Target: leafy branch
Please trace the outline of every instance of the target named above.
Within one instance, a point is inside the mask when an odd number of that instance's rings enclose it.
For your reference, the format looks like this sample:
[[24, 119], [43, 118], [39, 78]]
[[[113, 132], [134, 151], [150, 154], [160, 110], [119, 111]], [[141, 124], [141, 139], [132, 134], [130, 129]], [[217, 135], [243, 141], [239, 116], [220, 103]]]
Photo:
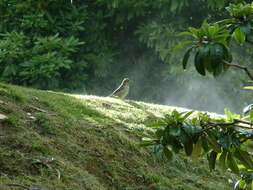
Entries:
[[175, 49], [180, 48], [191, 45], [191, 46], [185, 53], [183, 60], [183, 67], [185, 70], [189, 57], [194, 53], [194, 62], [197, 72], [204, 76], [206, 73], [206, 71], [212, 73], [215, 77], [222, 73], [227, 71], [230, 66], [238, 68], [244, 70], [250, 79], [253, 80], [253, 75], [247, 67], [238, 64], [232, 63], [233, 58], [229, 46], [233, 40], [240, 44], [247, 42], [247, 43], [252, 44], [253, 18], [253, 4], [240, 3], [236, 4], [230, 4], [226, 9], [229, 13], [231, 18], [229, 18], [210, 24], [204, 21], [200, 28], [189, 27], [188, 31], [180, 33], [179, 36], [187, 36], [193, 39], [189, 41], [184, 41], [177, 45]]
[[216, 127], [222, 127], [233, 126], [244, 129], [249, 129], [253, 130], [253, 128], [251, 127], [241, 125], [237, 125], [240, 123], [245, 124], [252, 126], [253, 126], [253, 123], [247, 121], [236, 119], [235, 119], [231, 122], [216, 122], [208, 121], [208, 124], [207, 122], [206, 126], [210, 126], [206, 128], [199, 132], [201, 133], [205, 132]]
[[223, 63], [229, 66], [231, 66], [244, 70], [251, 80], [253, 80], [253, 75], [252, 74], [247, 67], [237, 64], [227, 62], [226, 60], [222, 60]]
[[152, 146], [156, 151], [162, 151], [165, 156], [168, 160], [172, 160], [174, 154], [178, 154], [182, 148], [187, 156], [191, 156], [193, 161], [197, 161], [201, 155], [207, 155], [210, 171], [214, 170], [217, 162], [222, 163], [222, 169], [229, 169], [234, 173], [243, 178], [238, 182], [248, 184], [252, 182], [253, 178], [247, 177], [253, 175], [252, 168], [253, 170], [253, 162], [251, 153], [249, 153], [245, 147], [245, 144], [248, 140], [253, 138], [253, 123], [238, 118], [238, 115], [234, 115], [227, 111], [226, 112], [226, 118], [219, 119], [211, 118], [208, 114], [199, 113], [192, 116], [193, 111], [180, 113], [175, 110], [170, 114], [168, 114], [161, 118], [155, 118], [147, 123], [147, 127], [151, 128], [153, 132], [149, 132], [148, 134], [141, 134], [142, 138], [141, 146]]

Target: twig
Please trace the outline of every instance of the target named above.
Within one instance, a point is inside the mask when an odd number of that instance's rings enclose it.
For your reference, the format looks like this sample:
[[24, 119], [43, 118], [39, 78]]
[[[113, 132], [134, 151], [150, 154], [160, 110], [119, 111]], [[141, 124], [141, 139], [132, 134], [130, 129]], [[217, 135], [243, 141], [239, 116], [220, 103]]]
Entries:
[[206, 126], [210, 126], [206, 128], [199, 132], [201, 133], [205, 132], [209, 130], [218, 126], [223, 127], [233, 125], [237, 127], [245, 129], [249, 129], [253, 130], [253, 128], [251, 127], [244, 126], [240, 125], [237, 124], [239, 123], [246, 124], [252, 126], [253, 124], [250, 122], [242, 120], [236, 119], [234, 119], [233, 122], [217, 122], [217, 123], [209, 121], [206, 125]]
[[223, 122], [217, 123], [211, 122], [210, 121], [206, 124], [207, 126], [210, 125], [210, 126], [206, 128], [199, 132], [201, 133], [205, 132], [209, 130], [218, 126], [227, 126], [236, 124], [236, 122], [235, 121], [227, 123]]
[[237, 64], [226, 62], [228, 61], [224, 60], [222, 62], [227, 65], [239, 68], [245, 71], [251, 80], [253, 80], [253, 76], [250, 72], [247, 67]]
[[[244, 124], [247, 124], [251, 126], [253, 125], [253, 123], [243, 120], [235, 119], [234, 120]], [[253, 129], [253, 128], [252, 127], [252, 129]]]
[[251, 127], [244, 126], [240, 125], [234, 125], [237, 127], [250, 130], [253, 130], [253, 128]]

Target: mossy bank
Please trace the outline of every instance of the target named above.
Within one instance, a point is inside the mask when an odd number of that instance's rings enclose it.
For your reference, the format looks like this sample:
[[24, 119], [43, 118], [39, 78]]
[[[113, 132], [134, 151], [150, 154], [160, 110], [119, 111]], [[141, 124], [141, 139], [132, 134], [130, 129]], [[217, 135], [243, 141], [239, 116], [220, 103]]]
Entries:
[[[191, 159], [183, 156], [176, 157], [172, 162], [167, 162], [161, 154], [155, 155], [151, 150], [138, 147], [140, 140], [139, 133], [146, 129], [144, 123], [149, 117], [158, 116], [169, 113], [176, 108], [150, 104], [128, 100], [124, 101], [112, 98], [91, 96], [71, 95], [47, 91], [42, 91], [4, 84], [0, 82], [0, 113], [8, 118], [1, 119], [0, 128], [0, 190], [18, 189], [35, 187], [42, 190], [194, 190], [199, 189], [203, 190], [232, 189], [228, 183], [228, 175], [218, 171], [210, 173], [204, 159], [196, 163], [192, 163]], [[11, 186], [15, 184], [21, 186]]]

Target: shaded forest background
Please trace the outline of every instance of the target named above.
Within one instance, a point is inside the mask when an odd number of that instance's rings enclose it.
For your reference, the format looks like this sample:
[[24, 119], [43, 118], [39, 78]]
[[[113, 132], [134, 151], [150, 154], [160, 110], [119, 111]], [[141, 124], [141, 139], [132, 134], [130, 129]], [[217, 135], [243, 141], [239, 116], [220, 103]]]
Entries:
[[[201, 77], [191, 66], [184, 72], [181, 63], [183, 52], [173, 51], [174, 46], [182, 39], [176, 35], [190, 26], [199, 27], [205, 18], [210, 22], [226, 17], [223, 7], [234, 1], [222, 0], [198, 0], [194, 1], [186, 0], [159, 0], [155, 1], [145, 0], [72, 0], [35, 0], [0, 0], [0, 80], [5, 82], [42, 89], [56, 90], [69, 92], [95, 94], [105, 96], [111, 93], [124, 77], [128, 77], [132, 80], [129, 98], [156, 103], [183, 106], [191, 108], [218, 112], [222, 113], [224, 108], [228, 108], [236, 112], [241, 112], [242, 107], [252, 102], [252, 93], [242, 89], [249, 79], [242, 71], [232, 68], [227, 72], [216, 78], [211, 76]], [[252, 47], [244, 45], [240, 47], [234, 47], [234, 61], [251, 68], [252, 62]]]

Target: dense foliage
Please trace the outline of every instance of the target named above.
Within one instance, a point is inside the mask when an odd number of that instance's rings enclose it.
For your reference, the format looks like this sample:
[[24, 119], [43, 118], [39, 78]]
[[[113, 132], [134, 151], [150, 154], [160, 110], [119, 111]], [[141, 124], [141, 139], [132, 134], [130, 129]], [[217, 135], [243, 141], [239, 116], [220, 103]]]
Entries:
[[[218, 82], [200, 82], [200, 77], [192, 72], [188, 75], [184, 73], [178, 63], [182, 56], [182, 52], [173, 53], [173, 47], [182, 39], [175, 35], [187, 26], [198, 27], [205, 18], [212, 20], [224, 17], [225, 13], [222, 8], [229, 2], [225, 0], [211, 0], [207, 2], [200, 0], [194, 2], [187, 0], [182, 1], [172, 0], [153, 1], [145, 0], [136, 1], [120, 0], [107, 1], [103, 0], [86, 1], [76, 0], [61, 0], [37, 1], [27, 0], [23, 1], [13, 0], [0, 0], [0, 7], [1, 11], [0, 36], [1, 61], [0, 68], [0, 80], [16, 84], [45, 89], [70, 90], [84, 91], [101, 95], [109, 95], [125, 76], [132, 79], [130, 98], [140, 100], [164, 103], [177, 101], [179, 105], [201, 109], [205, 109], [211, 102], [206, 94], [199, 93], [191, 96], [191, 101], [187, 100], [184, 96], [190, 92], [195, 92], [205, 87], [207, 83], [213, 83], [218, 97], [230, 92], [232, 97], [239, 92], [234, 86], [242, 86], [244, 76], [238, 73], [225, 76], [225, 80], [229, 81], [233, 78], [234, 83], [230, 84]], [[228, 101], [232, 103], [227, 107], [241, 109], [241, 104], [236, 101]], [[214, 111], [223, 111], [222, 105], [219, 110], [215, 107], [210, 109]], [[246, 102], [245, 94], [241, 93], [241, 98]], [[201, 106], [197, 100], [205, 102]], [[197, 105], [191, 105], [187, 102], [194, 102]], [[169, 93], [171, 88], [175, 89], [173, 93]], [[243, 59], [250, 56], [242, 56]]]
[[180, 113], [175, 110], [171, 113], [161, 118], [153, 118], [148, 122], [147, 126], [151, 128], [152, 132], [141, 134], [143, 140], [140, 146], [152, 146], [155, 153], [162, 151], [168, 160], [172, 160], [174, 154], [178, 154], [183, 149], [186, 155], [191, 157], [194, 162], [198, 161], [199, 157], [206, 156], [209, 165], [210, 171], [216, 170], [216, 164], [224, 171], [228, 169], [232, 172], [238, 175], [241, 179], [234, 182], [234, 189], [251, 189], [253, 179], [252, 174], [253, 169], [252, 148], [252, 142], [253, 134], [251, 124], [252, 126], [253, 117], [250, 118], [251, 122], [246, 121], [241, 119], [240, 115], [232, 114], [228, 111], [226, 111], [226, 116], [224, 117], [214, 119], [209, 116], [211, 115], [200, 113], [196, 114], [189, 119], [188, 117], [193, 114], [193, 111], [189, 112]]

